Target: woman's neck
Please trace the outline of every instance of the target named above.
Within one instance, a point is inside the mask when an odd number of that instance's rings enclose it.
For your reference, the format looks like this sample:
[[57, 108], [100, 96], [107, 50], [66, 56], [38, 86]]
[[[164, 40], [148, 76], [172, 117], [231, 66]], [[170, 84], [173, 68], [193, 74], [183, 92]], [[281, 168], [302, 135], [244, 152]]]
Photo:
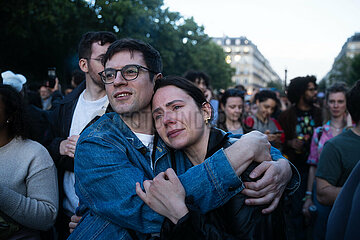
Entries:
[[268, 119], [263, 117], [258, 111], [256, 115], [256, 116], [261, 122], [266, 123]]
[[238, 121], [234, 121], [230, 120], [227, 118], [225, 122], [227, 130], [229, 131], [232, 130], [236, 130], [240, 128], [241, 128], [241, 123]]
[[13, 138], [9, 136], [6, 129], [4, 129], [0, 131], [0, 147], [2, 147], [9, 143]]
[[338, 135], [342, 132], [344, 127], [346, 126], [346, 122], [342, 116], [338, 117], [331, 117], [330, 126], [332, 133], [334, 137]]
[[190, 146], [184, 149], [183, 150], [193, 165], [198, 165], [204, 162], [206, 156], [207, 150], [210, 134], [210, 127], [205, 127], [204, 134], [200, 137], [198, 141]]

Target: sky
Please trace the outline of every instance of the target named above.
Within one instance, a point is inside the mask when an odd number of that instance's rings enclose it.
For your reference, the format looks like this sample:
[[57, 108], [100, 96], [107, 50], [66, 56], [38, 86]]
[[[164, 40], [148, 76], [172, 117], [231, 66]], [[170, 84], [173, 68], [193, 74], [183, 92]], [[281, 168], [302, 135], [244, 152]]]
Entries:
[[225, 35], [229, 37], [236, 37], [245, 36], [256, 45], [261, 53], [268, 61], [277, 74], [283, 79], [287, 68], [287, 80], [298, 76], [313, 75], [320, 81], [331, 68], [335, 58], [348, 38], [360, 31], [360, 0], [247, 0], [164, 0], [164, 5], [174, 12], [178, 12], [186, 18], [193, 17], [196, 23], [204, 26], [205, 32], [211, 37], [221, 37]]

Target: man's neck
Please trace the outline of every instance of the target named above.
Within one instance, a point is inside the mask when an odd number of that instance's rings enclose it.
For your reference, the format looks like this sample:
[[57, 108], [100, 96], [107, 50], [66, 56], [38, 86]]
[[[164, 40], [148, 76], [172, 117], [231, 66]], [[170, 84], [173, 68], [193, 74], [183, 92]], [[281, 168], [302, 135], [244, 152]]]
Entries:
[[303, 98], [300, 98], [300, 99], [296, 106], [297, 106], [298, 109], [302, 111], [310, 111], [312, 107], [312, 106], [305, 102]]
[[8, 134], [7, 130], [5, 129], [0, 129], [0, 147], [2, 147], [9, 143], [12, 139]]
[[136, 133], [148, 134], [150, 135], [154, 134], [153, 124], [153, 120], [152, 115], [150, 109], [150, 105], [149, 107], [143, 110], [136, 112], [124, 114], [119, 115], [122, 119], [131, 130]]
[[86, 79], [86, 86], [84, 94], [84, 99], [88, 101], [95, 101], [100, 99], [106, 95], [106, 93], [105, 89], [93, 83], [91, 79]]

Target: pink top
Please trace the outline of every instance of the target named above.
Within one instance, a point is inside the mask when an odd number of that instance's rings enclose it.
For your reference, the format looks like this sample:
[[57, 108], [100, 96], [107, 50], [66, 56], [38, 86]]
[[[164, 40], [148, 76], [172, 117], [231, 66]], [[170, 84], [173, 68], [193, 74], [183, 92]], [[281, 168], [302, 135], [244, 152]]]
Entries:
[[[310, 165], [317, 166], [321, 152], [326, 141], [327, 141], [332, 138], [333, 138], [333, 135], [330, 128], [330, 119], [328, 122], [321, 127], [317, 127], [314, 132], [312, 138], [311, 142], [310, 153], [307, 162]], [[319, 134], [321, 130], [322, 127], [322, 133], [320, 139], [319, 138]], [[346, 129], [345, 127], [343, 131]]]

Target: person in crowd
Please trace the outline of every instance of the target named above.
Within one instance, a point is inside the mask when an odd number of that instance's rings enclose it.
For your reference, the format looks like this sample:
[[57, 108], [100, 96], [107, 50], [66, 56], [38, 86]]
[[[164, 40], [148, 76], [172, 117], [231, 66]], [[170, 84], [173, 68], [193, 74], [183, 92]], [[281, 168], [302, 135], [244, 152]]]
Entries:
[[237, 89], [227, 89], [222, 96], [220, 105], [222, 110], [219, 114], [219, 117], [217, 126], [221, 129], [227, 132], [230, 132], [234, 134], [243, 134], [249, 132], [248, 128], [245, 128], [243, 122], [244, 100], [244, 96], [243, 92]]
[[1, 84], [0, 87], [0, 224], [0, 239], [40, 239], [41, 231], [49, 230], [53, 225], [55, 221], [58, 209], [58, 197], [56, 171], [55, 165], [46, 149], [38, 143], [27, 138], [24, 107], [22, 96], [11, 86]]
[[75, 184], [74, 171], [74, 155], [79, 135], [88, 123], [98, 115], [104, 114], [108, 105], [108, 100], [105, 92], [104, 85], [97, 73], [103, 70], [101, 62], [102, 58], [110, 44], [116, 40], [115, 34], [108, 32], [88, 32], [83, 35], [80, 41], [78, 50], [79, 56], [79, 67], [85, 74], [85, 80], [70, 94], [63, 99], [50, 115], [51, 131], [51, 141], [47, 147], [56, 164], [58, 170], [60, 201], [60, 206], [59, 215], [56, 226], [59, 233], [59, 239], [66, 239], [69, 234], [68, 224], [78, 205], [78, 198], [75, 193], [74, 182]]
[[266, 134], [268, 137], [268, 139], [273, 146], [281, 150], [281, 146], [284, 140], [284, 136], [283, 131], [280, 125], [277, 120], [271, 117], [271, 116], [276, 110], [278, 106], [279, 101], [276, 96], [275, 92], [268, 90], [263, 90], [255, 94], [254, 101], [257, 106], [257, 110], [255, 116], [248, 116], [245, 121], [247, 128], [254, 129]]
[[[112, 108], [115, 112], [106, 114], [82, 133], [79, 139], [75, 156], [75, 162], [76, 192], [80, 200], [80, 205], [76, 212], [83, 218], [68, 239], [91, 238], [103, 239], [126, 238], [133, 238], [144, 239], [155, 233], [159, 233], [164, 218], [149, 208], [137, 195], [135, 189], [136, 182], [152, 179], [159, 173], [176, 164], [176, 170], [184, 172], [178, 176], [185, 189], [189, 203], [204, 213], [222, 205], [233, 196], [242, 191], [251, 198], [246, 200], [246, 204], [253, 205], [270, 204], [261, 211], [267, 213], [275, 209], [291, 176], [291, 168], [287, 160], [283, 159], [276, 149], [271, 149], [274, 161], [262, 163], [254, 169], [251, 176], [255, 178], [263, 174], [263, 177], [253, 184], [245, 183], [248, 189], [243, 189], [243, 185], [239, 177], [250, 159], [269, 158], [268, 143], [265, 136], [257, 132], [246, 136], [246, 142], [238, 141], [226, 149], [217, 151], [204, 162], [186, 171], [192, 164], [183, 154], [176, 158], [176, 163], [172, 163], [169, 150], [162, 141], [153, 135], [153, 123], [150, 103], [154, 81], [162, 77], [162, 62], [159, 52], [150, 45], [134, 39], [122, 39], [113, 43], [108, 49], [103, 59], [105, 70], [100, 73]], [[171, 132], [173, 136], [181, 133]], [[269, 180], [276, 176], [276, 181]], [[292, 182], [291, 187], [297, 187]]]
[[315, 204], [317, 211], [317, 215], [313, 231], [314, 239], [324, 239], [325, 237], [327, 218], [331, 209], [330, 207], [319, 204], [315, 196], [314, 186], [315, 175], [320, 155], [325, 142], [345, 131], [347, 125], [346, 100], [346, 93], [347, 89], [344, 83], [335, 83], [326, 90], [325, 100], [326, 98], [326, 109], [328, 113], [324, 119], [325, 124], [323, 126], [317, 127], [314, 131], [311, 143], [310, 153], [307, 162], [310, 166], [307, 182], [307, 187], [304, 199], [305, 199], [302, 212], [310, 221], [311, 215], [309, 208]]
[[[311, 137], [312, 137], [314, 128], [322, 124], [321, 110], [313, 106], [316, 99], [317, 90], [316, 79], [314, 76], [306, 76], [292, 79], [288, 87], [287, 92], [288, 98], [292, 105], [289, 109], [281, 113], [278, 120], [284, 131], [285, 137], [285, 142], [283, 146], [283, 152], [296, 167], [298, 169], [302, 179], [307, 179], [308, 169], [307, 161], [310, 150]], [[303, 217], [302, 210], [303, 202], [302, 200], [306, 191], [306, 181], [301, 181], [301, 184], [297, 192], [287, 201], [286, 212], [288, 226], [288, 234], [290, 239], [305, 239], [306, 228]]]
[[202, 90], [207, 100], [211, 105], [214, 111], [214, 116], [211, 123], [215, 126], [218, 120], [218, 116], [219, 102], [216, 98], [210, 86], [210, 77], [204, 72], [200, 71], [188, 70], [184, 75], [185, 78], [193, 83]]
[[41, 85], [39, 89], [39, 93], [41, 98], [42, 108], [44, 110], [50, 110], [52, 106], [51, 102], [52, 102], [51, 92], [49, 88], [43, 84], [44, 85]]
[[82, 83], [85, 79], [85, 73], [82, 71], [77, 69], [73, 71], [71, 75], [71, 80], [70, 87], [68, 87], [65, 91], [65, 95], [66, 95], [72, 92], [73, 88], [74, 89]]
[[[321, 204], [329, 206], [333, 205], [338, 195], [351, 172], [359, 161], [360, 151], [360, 104], [359, 106], [360, 98], [360, 80], [355, 83], [355, 85], [346, 93], [346, 103], [347, 109], [351, 117], [355, 124], [355, 127], [351, 128], [335, 137], [332, 138], [326, 142], [321, 153], [316, 174], [316, 179], [317, 199]], [[342, 131], [342, 125], [334, 125], [335, 132], [337, 127]]]
[[[268, 228], [272, 229], [272, 234], [268, 232], [255, 231], [255, 227], [263, 217], [260, 206], [253, 207], [245, 205], [245, 195], [240, 193], [231, 198], [225, 205], [202, 216], [196, 209], [188, 209], [185, 203], [185, 191], [173, 169], [168, 169], [165, 173], [161, 173], [152, 180], [146, 180], [143, 184], [145, 192], [140, 188], [140, 183], [136, 183], [136, 191], [140, 198], [155, 211], [166, 217], [161, 230], [161, 239], [253, 239], [256, 234], [263, 234], [264, 239], [285, 239], [284, 219]], [[177, 154], [176, 150], [182, 150], [194, 166], [204, 162], [206, 156], [220, 149], [230, 146], [235, 140], [230, 138], [228, 134], [210, 125], [212, 110], [201, 90], [185, 79], [180, 77], [169, 77], [160, 79], [155, 82], [152, 104], [152, 110], [156, 131], [166, 144], [176, 151], [172, 154]], [[251, 182], [252, 180], [249, 176], [250, 172], [258, 165], [252, 161], [241, 175], [242, 180]], [[153, 182], [158, 184], [159, 188], [150, 188]], [[246, 134], [240, 141], [245, 139]]]
[[356, 239], [360, 234], [360, 215], [358, 214], [360, 209], [360, 203], [359, 199], [360, 195], [360, 160], [358, 162], [343, 186], [336, 199], [333, 206], [328, 219], [326, 234], [326, 240], [351, 239]]

